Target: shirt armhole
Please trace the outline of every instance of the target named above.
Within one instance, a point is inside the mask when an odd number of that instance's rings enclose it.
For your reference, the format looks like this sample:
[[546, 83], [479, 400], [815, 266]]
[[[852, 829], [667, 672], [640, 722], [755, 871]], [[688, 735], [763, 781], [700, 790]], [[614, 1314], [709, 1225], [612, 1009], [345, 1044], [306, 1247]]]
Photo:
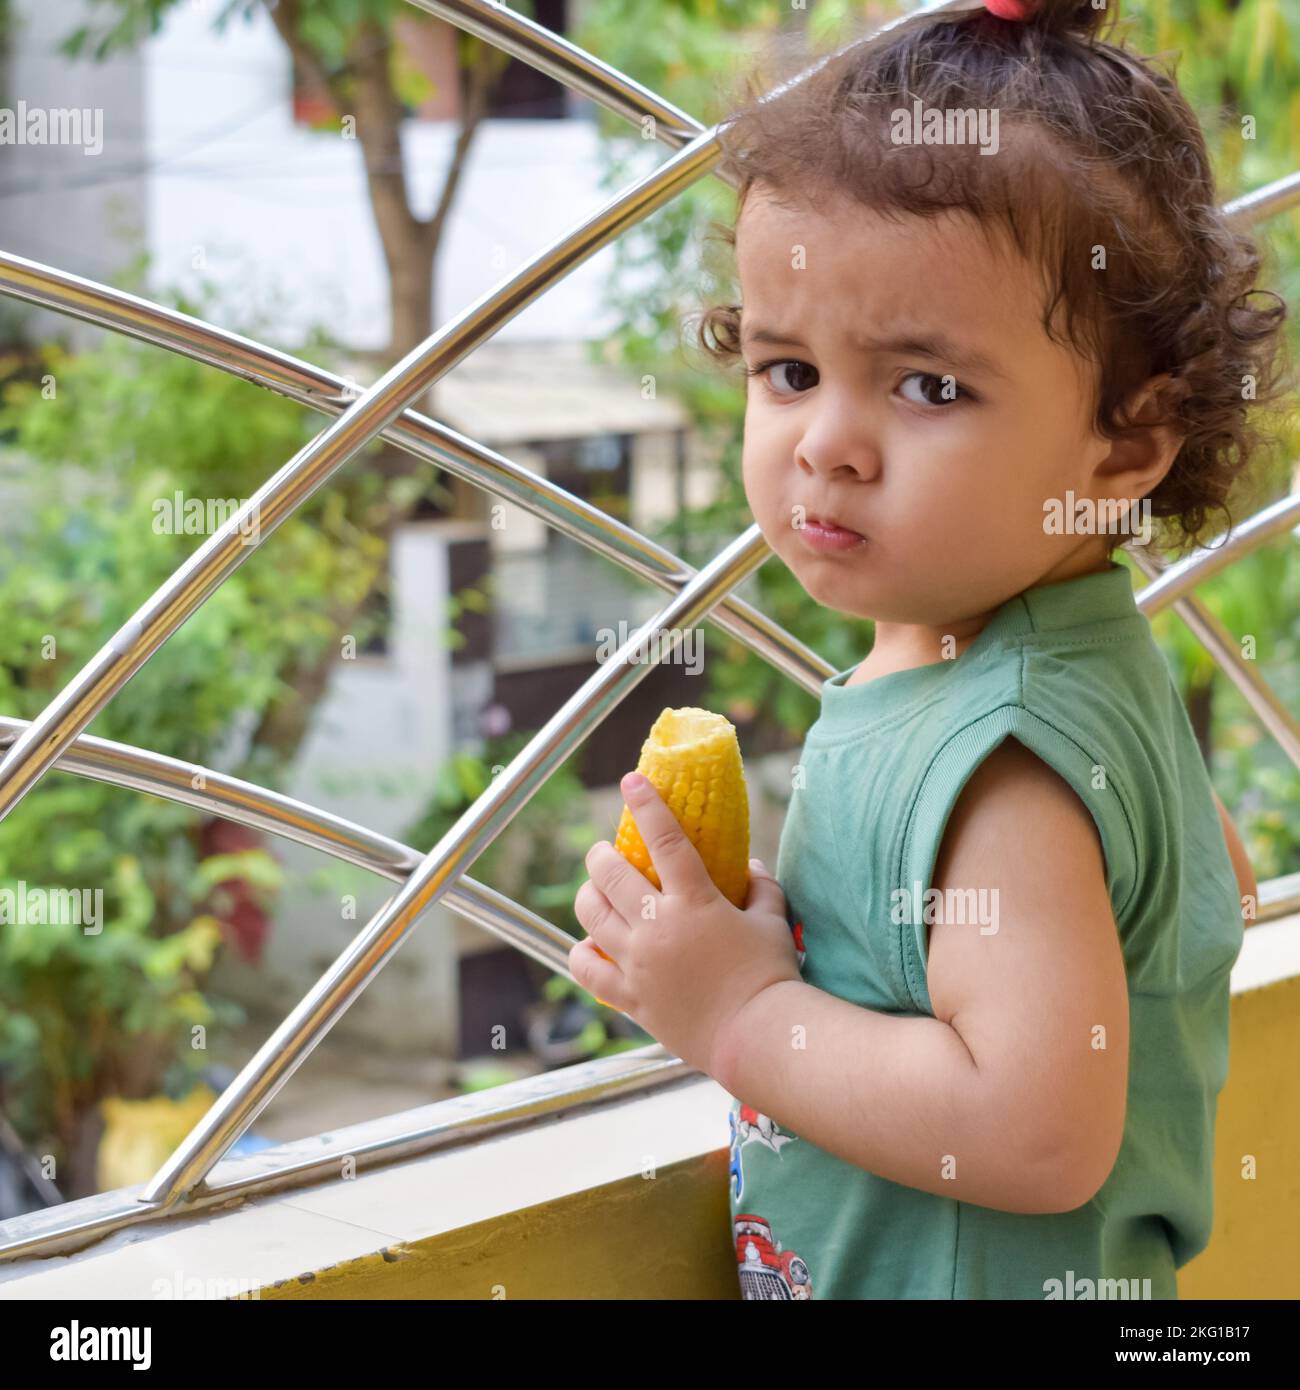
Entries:
[[[895, 903], [922, 904], [934, 870], [946, 823], [969, 778], [991, 752], [1011, 735], [1053, 768], [1077, 793], [1097, 825], [1105, 861], [1107, 884], [1119, 924], [1126, 914], [1136, 886], [1136, 842], [1124, 791], [1116, 784], [1110, 769], [1101, 770], [1097, 759], [1066, 733], [1021, 706], [1005, 705], [955, 732], [936, 752], [905, 812], [904, 829], [893, 884]], [[926, 933], [924, 919], [909, 907], [899, 922], [891, 912], [891, 926], [896, 935], [893, 952], [900, 997], [909, 998], [917, 1010], [933, 1017], [926, 975]]]

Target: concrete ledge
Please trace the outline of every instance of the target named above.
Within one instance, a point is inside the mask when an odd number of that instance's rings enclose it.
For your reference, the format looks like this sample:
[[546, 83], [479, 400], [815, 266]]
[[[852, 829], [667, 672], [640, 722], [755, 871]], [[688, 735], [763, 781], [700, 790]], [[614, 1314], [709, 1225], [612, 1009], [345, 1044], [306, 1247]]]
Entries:
[[[464, 1117], [515, 1087], [566, 1084], [557, 1073], [318, 1137], [330, 1157], [329, 1179], [304, 1171], [295, 1187], [250, 1190], [230, 1203], [133, 1225], [75, 1253], [0, 1263], [0, 1299], [227, 1297], [250, 1291], [259, 1298], [667, 1298], [738, 1298], [728, 1201], [729, 1095], [710, 1078], [689, 1076], [655, 1090], [579, 1106], [340, 1178], [335, 1163], [381, 1136], [427, 1127], [431, 1116]], [[1215, 1232], [1207, 1250], [1178, 1273], [1180, 1298], [1300, 1298], [1300, 1271], [1292, 1257], [1300, 1219], [1300, 916], [1248, 928], [1233, 980], [1230, 1077], [1220, 1101], [1216, 1134]], [[213, 1176], [229, 1181], [305, 1153], [302, 1143], [221, 1165]], [[126, 1189], [43, 1214], [68, 1219], [131, 1196]], [[577, 1075], [618, 1062], [564, 1069]]]
[[695, 1078], [657, 1092], [535, 1123], [527, 1128], [307, 1188], [254, 1197], [235, 1209], [171, 1218], [120, 1231], [72, 1255], [0, 1264], [0, 1298], [157, 1298], [191, 1283], [198, 1296], [221, 1297], [256, 1288], [260, 1297], [606, 1298], [738, 1296], [729, 1234], [727, 1093], [709, 1078]]

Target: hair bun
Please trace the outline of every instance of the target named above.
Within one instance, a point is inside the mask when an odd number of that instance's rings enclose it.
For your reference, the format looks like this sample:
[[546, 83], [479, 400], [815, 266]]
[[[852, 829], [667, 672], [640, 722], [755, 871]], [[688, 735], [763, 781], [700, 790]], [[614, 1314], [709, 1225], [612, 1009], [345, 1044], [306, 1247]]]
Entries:
[[1118, 12], [1118, 0], [1041, 0], [1035, 5], [1033, 0], [1029, 0], [1028, 8], [1030, 12], [1027, 22], [1039, 30], [1056, 35], [1072, 34], [1081, 37], [1094, 37]]

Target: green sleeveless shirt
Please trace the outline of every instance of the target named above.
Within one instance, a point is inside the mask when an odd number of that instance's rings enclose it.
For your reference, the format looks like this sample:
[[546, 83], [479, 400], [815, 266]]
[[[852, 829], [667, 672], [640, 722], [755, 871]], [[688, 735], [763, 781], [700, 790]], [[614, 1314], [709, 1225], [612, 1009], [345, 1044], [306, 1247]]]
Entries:
[[1004, 603], [960, 657], [847, 686], [850, 667], [824, 682], [820, 716], [808, 732], [780, 840], [775, 874], [784, 891], [806, 983], [880, 1013], [930, 1015], [923, 906], [947, 818], [974, 769], [1005, 739], [1013, 736], [1061, 775], [1082, 799], [1098, 829], [1131, 998], [1129, 1082], [1123, 1142], [1113, 1169], [1091, 1202], [1067, 1213], [1025, 1214], [996, 1210], [893, 1183], [831, 1155], [737, 1098], [730, 1108], [730, 1204], [742, 1298], [1177, 1298], [1175, 1271], [1206, 1246], [1211, 1231], [1214, 1121], [1228, 1062], [1229, 974], [1244, 936], [1240, 897], [1206, 769], [1165, 659], [1137, 607], [1128, 570], [1114, 562], [1108, 570], [1029, 589]]

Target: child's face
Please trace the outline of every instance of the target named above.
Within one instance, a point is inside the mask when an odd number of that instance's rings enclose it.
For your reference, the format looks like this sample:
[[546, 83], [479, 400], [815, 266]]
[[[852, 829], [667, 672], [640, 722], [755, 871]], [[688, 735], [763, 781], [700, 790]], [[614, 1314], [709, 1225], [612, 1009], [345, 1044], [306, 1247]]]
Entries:
[[[1035, 269], [1012, 251], [991, 249], [978, 227], [966, 217], [886, 219], [838, 197], [814, 209], [782, 209], [755, 188], [747, 199], [737, 229], [737, 260], [742, 289], [742, 349], [747, 369], [776, 364], [748, 378], [742, 473], [751, 509], [767, 540], [817, 602], [841, 612], [890, 622], [934, 626], [987, 612], [1028, 586], [1105, 566], [1105, 547], [1097, 535], [1051, 534], [1045, 524], [1044, 501], [1094, 496], [1094, 470], [1112, 446], [1092, 431], [1094, 372], [1076, 353], [1049, 340], [1040, 322], [1044, 290]], [[866, 538], [847, 550], [815, 549], [804, 520], [832, 520]], [[937, 358], [910, 348], [857, 342], [868, 335], [874, 340], [947, 338]], [[968, 365], [962, 355], [988, 358], [985, 366]]]

